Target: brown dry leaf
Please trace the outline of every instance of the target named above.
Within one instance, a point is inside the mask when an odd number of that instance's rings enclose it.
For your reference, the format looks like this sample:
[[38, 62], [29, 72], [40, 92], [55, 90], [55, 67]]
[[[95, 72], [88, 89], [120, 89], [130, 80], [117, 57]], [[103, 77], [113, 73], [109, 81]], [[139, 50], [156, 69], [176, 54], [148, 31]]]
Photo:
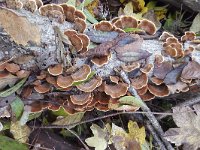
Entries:
[[200, 64], [195, 61], [191, 61], [186, 65], [188, 66], [185, 66], [182, 72], [181, 77], [185, 79], [200, 79]]
[[17, 82], [19, 78], [18, 77], [11, 74], [9, 74], [9, 75], [5, 77], [0, 79], [0, 90], [1, 90], [7, 86], [7, 85], [12, 86]]
[[26, 46], [28, 43], [30, 41], [39, 45], [40, 43], [40, 38], [41, 40], [39, 28], [35, 25], [31, 24], [25, 17], [17, 15], [15, 12], [9, 9], [3, 8], [1, 6], [0, 11], [0, 25], [11, 37], [17, 44], [21, 44], [24, 46]]
[[181, 73], [183, 69], [187, 64], [188, 63], [183, 63], [185, 64], [182, 64], [179, 66], [175, 68], [168, 73], [167, 74], [165, 77], [164, 82], [164, 83], [168, 85], [169, 84], [173, 84], [177, 83], [177, 82], [181, 75]]
[[175, 143], [176, 146], [179, 146], [183, 144], [183, 150], [197, 150], [200, 146], [200, 105], [198, 104], [193, 106], [193, 107], [195, 111], [194, 113], [193, 109], [187, 106], [185, 107], [177, 107], [173, 108], [173, 114], [172, 116], [174, 121], [179, 128], [171, 128], [167, 131], [165, 133], [165, 138], [169, 141], [173, 143]]
[[158, 78], [160, 79], [164, 79], [168, 72], [169, 73], [172, 69], [172, 62], [168, 61], [166, 61], [160, 64], [155, 64], [154, 66], [153, 75]]
[[167, 85], [168, 88], [171, 94], [182, 92], [184, 92], [188, 90], [189, 90], [188, 85], [186, 83], [179, 81], [175, 84], [171, 84]]

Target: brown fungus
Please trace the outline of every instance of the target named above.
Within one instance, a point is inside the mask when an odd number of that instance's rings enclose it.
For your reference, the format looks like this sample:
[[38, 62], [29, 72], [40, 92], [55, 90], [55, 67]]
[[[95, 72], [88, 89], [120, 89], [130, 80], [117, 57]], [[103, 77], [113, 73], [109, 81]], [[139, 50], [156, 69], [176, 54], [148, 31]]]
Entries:
[[168, 88], [165, 84], [157, 85], [148, 84], [148, 88], [149, 92], [158, 97], [164, 97], [169, 95], [170, 93], [169, 89]]
[[49, 17], [50, 19], [53, 18], [57, 19], [59, 23], [63, 23], [65, 18], [64, 16], [64, 12], [62, 7], [58, 5], [54, 4], [46, 4], [48, 5], [44, 5], [39, 8], [39, 11], [40, 15]]
[[76, 105], [83, 105], [91, 101], [93, 97], [91, 93], [82, 93], [84, 94], [75, 95], [71, 95], [70, 98], [71, 102]]
[[135, 89], [140, 89], [146, 86], [148, 82], [148, 77], [146, 73], [140, 73], [142, 74], [138, 76], [133, 78], [130, 78], [131, 84]]
[[86, 20], [86, 17], [82, 11], [76, 9], [74, 13], [75, 18], [80, 18], [84, 20]]
[[107, 84], [105, 81], [104, 86], [104, 90], [106, 94], [111, 96], [113, 98], [118, 98], [125, 95], [127, 92], [129, 86], [128, 85], [128, 84], [121, 82], [120, 82], [117, 84]]
[[130, 72], [140, 67], [140, 63], [138, 62], [133, 62], [135, 63], [125, 65], [124, 63], [122, 66], [121, 66], [124, 71], [126, 72]]
[[87, 24], [86, 26], [86, 21], [80, 18], [76, 18], [74, 24], [75, 22], [75, 30], [76, 30], [81, 33], [83, 33], [85, 31]]
[[82, 81], [86, 80], [91, 72], [91, 69], [89, 65], [84, 64], [84, 65], [71, 75], [72, 78], [74, 82]]
[[113, 30], [113, 26], [110, 22], [106, 21], [102, 21], [96, 24], [94, 24], [94, 29], [96, 30], [108, 32], [108, 31], [112, 31]]
[[72, 6], [66, 4], [62, 4], [60, 5], [63, 9], [63, 10], [65, 17], [66, 21], [73, 22], [74, 22], [75, 18], [75, 12], [76, 8]]
[[165, 42], [168, 37], [173, 37], [175, 36], [170, 33], [165, 31], [163, 33], [162, 31], [161, 37], [160, 35], [159, 40], [164, 41]]
[[44, 83], [39, 85], [34, 86], [35, 91], [37, 91], [39, 93], [46, 93], [50, 91], [51, 87], [48, 83]]
[[194, 32], [190, 31], [186, 31], [185, 33], [181, 38], [181, 40], [182, 42], [195, 40], [196, 38], [196, 34]]
[[19, 0], [6, 0], [6, 6], [11, 9], [22, 9], [23, 5], [23, 3]]
[[98, 66], [98, 67], [102, 67], [103, 65], [108, 64], [109, 61], [112, 55], [111, 56], [111, 52], [109, 55], [107, 55], [99, 57], [93, 57], [91, 60], [91, 62]]
[[70, 87], [73, 83], [73, 80], [71, 76], [67, 76], [59, 75], [57, 78], [57, 85], [62, 88], [66, 88]]
[[8, 63], [5, 65], [5, 69], [11, 73], [15, 73], [20, 70], [20, 69], [19, 65], [18, 65], [14, 63]]
[[99, 87], [102, 83], [102, 78], [99, 76], [97, 76], [93, 78], [88, 81], [83, 83], [76, 86], [79, 90], [86, 92], [90, 92], [94, 91], [95, 88]]
[[62, 64], [56, 64], [56, 65], [48, 67], [48, 71], [50, 75], [57, 76], [63, 73], [63, 68]]
[[156, 32], [156, 27], [154, 23], [149, 20], [145, 19], [141, 20], [137, 27], [138, 28], [144, 30], [147, 34], [154, 35]]

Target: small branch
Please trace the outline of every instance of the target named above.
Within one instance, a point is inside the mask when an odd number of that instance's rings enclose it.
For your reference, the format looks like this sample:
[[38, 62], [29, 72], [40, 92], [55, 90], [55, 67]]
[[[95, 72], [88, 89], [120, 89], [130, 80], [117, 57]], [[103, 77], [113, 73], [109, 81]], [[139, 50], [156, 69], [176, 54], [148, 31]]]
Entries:
[[156, 145], [160, 146], [159, 147], [159, 149], [164, 150], [166, 150], [165, 146], [162, 142], [160, 138], [158, 136], [155, 130], [150, 123], [151, 122], [147, 122], [146, 126], [147, 128], [148, 129], [155, 140], [156, 141]]
[[129, 81], [128, 77], [125, 72], [121, 70], [119, 73], [123, 80], [128, 84], [129, 84], [130, 87], [129, 87], [128, 91], [139, 100], [140, 100], [141, 104], [142, 104], [141, 108], [144, 112], [148, 112], [145, 114], [146, 116], [149, 120], [156, 131], [159, 136], [160, 134], [160, 137], [163, 142], [168, 150], [172, 150], [174, 149], [168, 141], [163, 138], [164, 132], [161, 127], [158, 121], [154, 115], [153, 115], [151, 111], [146, 104], [140, 97], [137, 93], [137, 92], [130, 84], [130, 79]]
[[[200, 103], [200, 95], [199, 95], [196, 97], [192, 98], [188, 100], [178, 104], [175, 106], [173, 107], [180, 107], [187, 106], [191, 106], [195, 104]], [[167, 115], [168, 117], [167, 113], [169, 113], [173, 112], [170, 110], [172, 109], [165, 111], [166, 114], [161, 115], [156, 118], [159, 120], [160, 120], [166, 117]]]
[[86, 150], [90, 150], [90, 149], [82, 140], [75, 132], [70, 129], [66, 127], [67, 130], [75, 136], [77, 137], [77, 138], [82, 144]]

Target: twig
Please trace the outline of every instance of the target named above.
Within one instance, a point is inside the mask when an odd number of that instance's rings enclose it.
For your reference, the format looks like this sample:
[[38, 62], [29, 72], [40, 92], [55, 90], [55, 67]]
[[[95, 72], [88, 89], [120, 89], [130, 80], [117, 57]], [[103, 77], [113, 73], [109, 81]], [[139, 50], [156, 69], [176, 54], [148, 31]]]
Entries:
[[146, 126], [155, 140], [157, 145], [158, 145], [161, 150], [166, 150], [165, 146], [162, 142], [161, 139], [160, 139], [155, 131], [155, 130], [150, 123], [151, 122], [147, 122]]
[[167, 149], [168, 150], [172, 150], [174, 149], [168, 141], [163, 138], [164, 132], [161, 127], [158, 121], [154, 115], [153, 115], [151, 111], [148, 107], [144, 101], [143, 103], [143, 101], [137, 93], [137, 92], [130, 84], [130, 80], [129, 80], [127, 75], [126, 74], [122, 69], [119, 73], [123, 80], [128, 84], [129, 84], [130, 87], [129, 87], [128, 91], [139, 100], [140, 100], [141, 104], [141, 108], [144, 112], [148, 112], [145, 114], [146, 116], [149, 120], [159, 136], [160, 136], [161, 139], [165, 145]]
[[67, 130], [75, 136], [77, 137], [77, 138], [82, 144], [86, 150], [91, 150], [89, 148], [82, 140], [76, 133], [77, 132], [75, 132], [70, 129], [66, 127]]
[[[195, 104], [200, 103], [200, 95], [199, 95], [196, 97], [192, 98], [188, 100], [178, 104], [175, 106], [173, 107], [180, 107], [187, 106], [191, 106]], [[160, 120], [166, 117], [167, 116], [169, 115], [166, 114], [165, 114], [158, 116], [157, 119]], [[171, 113], [172, 112], [171, 109], [166, 111], [164, 112], [166, 113]]]

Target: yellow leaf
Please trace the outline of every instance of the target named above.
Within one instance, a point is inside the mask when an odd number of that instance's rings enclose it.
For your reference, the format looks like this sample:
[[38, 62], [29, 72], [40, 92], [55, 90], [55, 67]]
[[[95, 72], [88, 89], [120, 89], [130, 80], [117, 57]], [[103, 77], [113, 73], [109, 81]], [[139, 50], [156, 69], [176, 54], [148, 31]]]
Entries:
[[21, 126], [20, 122], [18, 121], [16, 122], [11, 122], [10, 131], [13, 135], [15, 139], [22, 143], [26, 143], [28, 139], [29, 135], [31, 131], [29, 127], [26, 125]]
[[144, 127], [139, 128], [139, 125], [138, 127], [137, 122], [129, 121], [128, 126], [129, 134], [128, 134], [131, 139], [134, 139], [140, 143], [140, 145], [144, 144], [145, 142], [145, 136], [146, 138], [145, 129]]
[[124, 10], [125, 15], [132, 16], [133, 14], [133, 7], [132, 2], [130, 2], [126, 4]]

